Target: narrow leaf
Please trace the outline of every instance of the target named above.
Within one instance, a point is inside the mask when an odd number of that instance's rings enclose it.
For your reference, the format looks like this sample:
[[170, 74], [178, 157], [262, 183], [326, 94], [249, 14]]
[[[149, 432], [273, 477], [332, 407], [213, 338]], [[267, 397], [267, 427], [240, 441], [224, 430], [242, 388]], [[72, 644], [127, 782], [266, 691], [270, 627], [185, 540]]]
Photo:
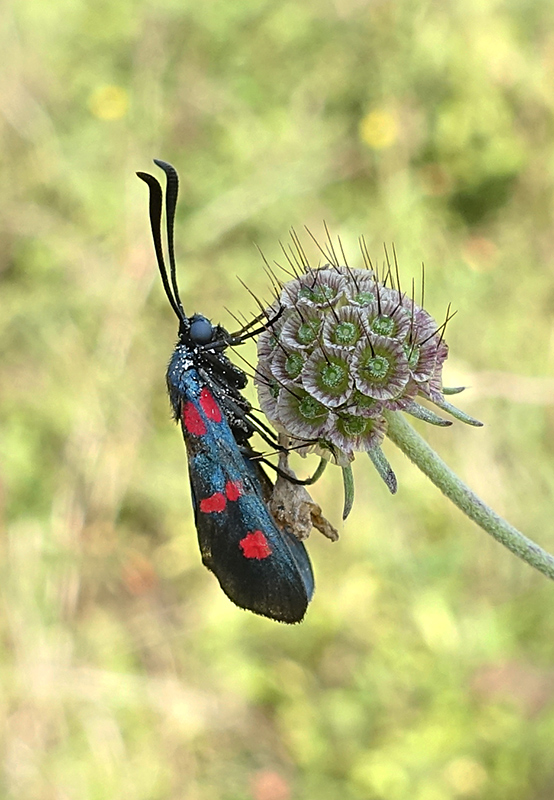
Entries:
[[446, 401], [444, 400], [433, 400], [434, 404], [460, 421], [473, 426], [479, 427], [483, 426], [483, 423], [467, 414]]
[[414, 417], [433, 425], [445, 427], [450, 426], [453, 424], [451, 420], [446, 420], [425, 407], [414, 401], [403, 410]]
[[397, 480], [395, 474], [390, 465], [384, 453], [381, 448], [377, 446], [368, 451], [368, 455], [380, 476], [383, 480], [391, 493], [395, 494], [397, 490]]
[[346, 520], [350, 513], [354, 502], [354, 482], [352, 469], [350, 465], [342, 467], [344, 490], [344, 497], [343, 520]]

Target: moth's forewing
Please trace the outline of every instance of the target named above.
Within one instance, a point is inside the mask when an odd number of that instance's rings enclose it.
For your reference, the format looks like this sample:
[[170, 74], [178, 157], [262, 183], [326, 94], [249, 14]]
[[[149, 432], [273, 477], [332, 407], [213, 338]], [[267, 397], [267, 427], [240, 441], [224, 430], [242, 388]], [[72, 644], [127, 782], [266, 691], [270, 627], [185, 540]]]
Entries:
[[254, 466], [239, 448], [223, 414], [210, 390], [203, 385], [194, 369], [190, 369], [182, 374], [179, 388], [181, 393], [181, 424], [186, 444], [197, 531], [203, 562], [216, 576], [228, 597], [239, 606], [270, 618], [289, 623], [299, 622], [303, 617], [313, 593], [314, 585], [312, 569], [305, 546], [292, 535], [279, 529], [270, 514], [264, 501], [262, 484], [258, 474], [259, 466]]

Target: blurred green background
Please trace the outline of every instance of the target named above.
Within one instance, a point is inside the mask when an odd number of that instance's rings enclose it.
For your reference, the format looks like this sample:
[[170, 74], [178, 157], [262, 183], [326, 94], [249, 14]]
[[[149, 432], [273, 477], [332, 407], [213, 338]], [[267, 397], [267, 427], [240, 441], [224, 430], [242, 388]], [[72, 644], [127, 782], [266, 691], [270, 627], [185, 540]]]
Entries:
[[250, 313], [256, 306], [236, 276], [263, 298], [271, 295], [254, 242], [273, 260], [291, 225], [323, 236], [323, 219], [342, 240], [353, 264], [357, 262], [357, 237], [363, 233], [377, 261], [394, 241], [405, 287], [426, 262], [426, 307], [442, 320], [448, 301], [459, 311], [446, 332], [451, 354], [444, 370], [446, 384], [470, 386], [457, 404], [486, 423], [483, 429], [424, 430], [427, 440], [489, 504], [545, 547], [554, 551], [554, 378], [554, 8], [549, 0], [334, 0], [178, 0], [6, 0], [0, 21], [1, 241], [1, 378], [0, 709], [3, 759], [0, 796], [9, 800], [327, 800], [550, 800], [554, 795], [554, 587], [472, 525], [390, 445], [385, 449], [399, 477], [399, 495], [390, 497], [366, 457], [355, 461], [357, 497], [351, 518], [341, 525], [341, 473], [331, 467], [313, 493], [342, 532], [336, 545], [313, 533], [309, 543], [318, 586], [304, 624], [289, 628], [244, 612], [231, 605], [200, 561], [191, 513], [184, 446], [169, 414], [163, 376], [177, 328], [156, 273], [147, 218], [147, 191], [133, 174], [159, 156], [177, 165], [183, 183], [176, 230], [180, 281], [185, 306], [234, 328], [226, 309]]

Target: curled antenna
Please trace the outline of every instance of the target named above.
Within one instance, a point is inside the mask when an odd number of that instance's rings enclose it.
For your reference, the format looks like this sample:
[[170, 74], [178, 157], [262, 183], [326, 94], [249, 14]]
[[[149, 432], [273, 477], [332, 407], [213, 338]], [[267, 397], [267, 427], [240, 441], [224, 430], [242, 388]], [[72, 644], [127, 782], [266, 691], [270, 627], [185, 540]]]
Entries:
[[171, 282], [175, 298], [182, 315], [186, 318], [180, 297], [176, 277], [176, 266], [174, 244], [174, 225], [179, 186], [178, 174], [172, 165], [162, 160], [154, 159], [154, 163], [158, 166], [165, 172], [167, 181], [166, 186], [166, 222], [167, 242], [170, 267], [170, 272]]
[[178, 189], [178, 181], [177, 174], [173, 167], [165, 162], [155, 161], [166, 173], [167, 177], [166, 206], [166, 225], [171, 275], [171, 284], [168, 274], [163, 254], [161, 231], [161, 225], [163, 198], [163, 193], [160, 183], [154, 176], [144, 172], [136, 172], [137, 176], [149, 186], [149, 212], [153, 243], [159, 270], [166, 295], [173, 310], [181, 323], [186, 324], [188, 320], [181, 303], [176, 280], [173, 235], [175, 211]]

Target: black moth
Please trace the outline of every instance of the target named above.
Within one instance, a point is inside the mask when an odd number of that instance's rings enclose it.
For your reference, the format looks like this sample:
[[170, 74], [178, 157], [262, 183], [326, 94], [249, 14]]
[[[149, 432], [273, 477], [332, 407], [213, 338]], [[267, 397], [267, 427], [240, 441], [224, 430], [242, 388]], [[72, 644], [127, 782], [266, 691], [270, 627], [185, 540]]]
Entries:
[[136, 173], [149, 187], [151, 228], [157, 261], [166, 295], [179, 321], [178, 340], [167, 370], [167, 386], [175, 420], [180, 423], [186, 446], [194, 514], [202, 561], [216, 576], [225, 594], [238, 606], [278, 621], [294, 623], [302, 620], [314, 591], [312, 567], [305, 546], [289, 531], [278, 527], [266, 506], [273, 488], [255, 455], [249, 440], [261, 424], [251, 416], [251, 406], [241, 393], [247, 382], [246, 374], [230, 361], [223, 351], [230, 345], [238, 345], [253, 333], [232, 335], [200, 314], [189, 317], [184, 311], [177, 286], [174, 247], [174, 223], [179, 179], [174, 168], [166, 162], [154, 160], [167, 177], [165, 204], [169, 274], [164, 261], [161, 231], [163, 191], [155, 176], [141, 172]]

